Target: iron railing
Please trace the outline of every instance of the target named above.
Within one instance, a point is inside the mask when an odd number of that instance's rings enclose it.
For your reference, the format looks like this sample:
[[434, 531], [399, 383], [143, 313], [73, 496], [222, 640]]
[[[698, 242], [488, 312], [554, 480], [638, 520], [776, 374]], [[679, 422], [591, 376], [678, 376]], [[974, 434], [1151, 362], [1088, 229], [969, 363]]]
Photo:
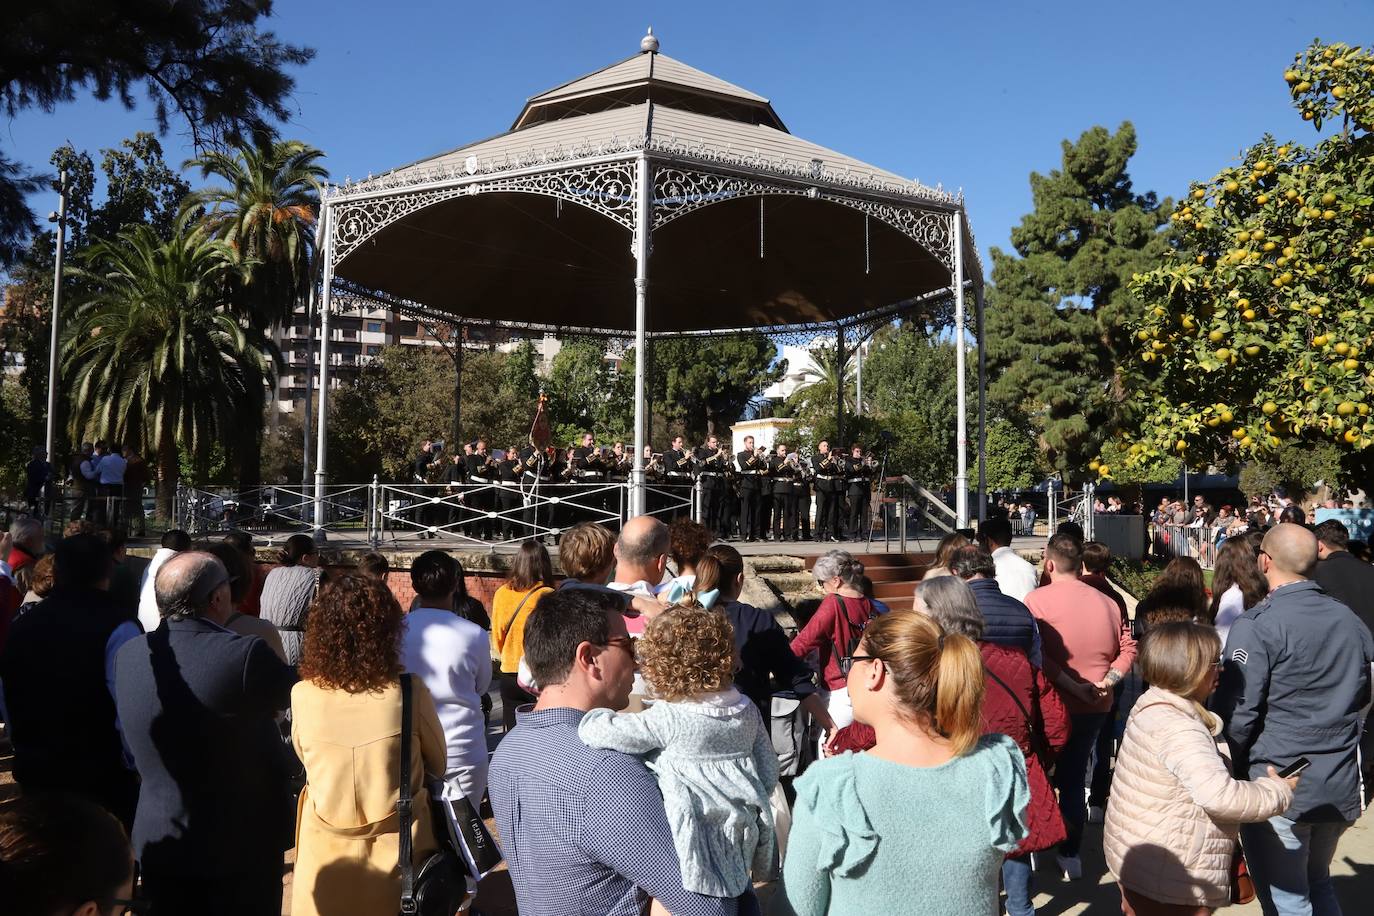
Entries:
[[1193, 557], [1205, 569], [1213, 569], [1220, 544], [1224, 539], [1224, 529], [1216, 526], [1195, 526], [1171, 524], [1154, 525], [1154, 541], [1156, 555], [1166, 555], [1172, 557]]
[[[575, 523], [590, 521], [617, 527], [628, 518], [630, 485], [623, 482], [508, 484], [385, 484], [374, 478], [370, 484], [340, 484], [325, 486], [322, 518], [316, 518], [315, 489], [295, 486], [265, 486], [246, 491], [215, 491], [178, 486], [175, 517], [178, 526], [196, 535], [237, 529], [250, 532], [270, 545], [300, 533], [364, 542], [373, 546], [400, 541], [442, 539], [450, 546], [486, 548], [517, 544], [528, 538], [556, 538]], [[699, 520], [703, 510], [700, 487], [650, 484], [646, 486], [646, 513], [667, 521], [682, 515]]]

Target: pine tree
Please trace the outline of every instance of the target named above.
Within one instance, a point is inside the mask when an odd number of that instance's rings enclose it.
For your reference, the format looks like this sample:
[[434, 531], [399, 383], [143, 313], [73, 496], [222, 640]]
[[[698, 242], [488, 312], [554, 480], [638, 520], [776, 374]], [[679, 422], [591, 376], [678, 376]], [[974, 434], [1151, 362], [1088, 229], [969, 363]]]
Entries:
[[1114, 133], [1097, 125], [1073, 143], [1064, 140], [1062, 167], [1045, 175], [1031, 173], [1034, 208], [1011, 233], [1014, 254], [993, 248], [993, 284], [986, 320], [991, 401], [1001, 415], [1023, 421], [1036, 431], [1048, 462], [1072, 479], [1083, 477], [1107, 435], [1118, 427], [1128, 387], [1120, 361], [1128, 349], [1123, 321], [1138, 309], [1126, 287], [1134, 273], [1152, 268], [1168, 246], [1163, 227], [1173, 206], [1156, 199], [1155, 193], [1135, 194], [1126, 167], [1137, 146], [1135, 128], [1127, 121]]

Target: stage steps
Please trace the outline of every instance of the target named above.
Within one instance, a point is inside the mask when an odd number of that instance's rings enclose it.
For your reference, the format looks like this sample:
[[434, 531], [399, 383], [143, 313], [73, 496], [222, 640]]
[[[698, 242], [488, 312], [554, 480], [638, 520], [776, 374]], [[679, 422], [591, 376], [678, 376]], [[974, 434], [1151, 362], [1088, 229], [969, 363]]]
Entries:
[[[874, 596], [894, 610], [907, 610], [911, 608], [914, 590], [916, 585], [933, 562], [933, 555], [929, 553], [856, 553], [852, 556], [864, 564], [866, 575], [874, 582]], [[808, 572], [814, 565], [816, 557], [808, 557], [806, 563]], [[810, 597], [818, 597], [820, 593], [813, 588]]]

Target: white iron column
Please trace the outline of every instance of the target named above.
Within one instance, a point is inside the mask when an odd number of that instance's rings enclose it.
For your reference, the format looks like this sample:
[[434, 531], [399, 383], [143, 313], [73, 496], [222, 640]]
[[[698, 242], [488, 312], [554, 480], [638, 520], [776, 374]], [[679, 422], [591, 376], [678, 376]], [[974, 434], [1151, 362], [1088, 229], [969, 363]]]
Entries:
[[303, 456], [301, 490], [302, 501], [312, 479], [312, 463], [310, 451], [311, 444], [313, 384], [314, 374], [313, 355], [309, 346], [312, 340], [317, 299], [318, 280], [321, 276], [324, 254], [324, 219], [322, 202], [315, 229], [310, 281], [306, 304], [305, 323], [306, 332], [305, 375], [305, 396], [303, 400]]
[[326, 478], [327, 412], [327, 400], [328, 396], [332, 297], [334, 234], [329, 205], [322, 202], [321, 220], [324, 225], [324, 240], [322, 279], [320, 298], [320, 356], [315, 475], [314, 510], [315, 540], [320, 543], [325, 539], [326, 510], [325, 497]]
[[646, 409], [647, 363], [646, 330], [648, 287], [648, 265], [652, 224], [652, 168], [646, 155], [641, 154], [637, 162], [635, 230], [633, 240], [633, 252], [636, 263], [635, 289], [636, 303], [634, 409], [634, 458], [629, 508], [630, 517], [644, 514], [646, 507], [643, 451], [646, 444], [648, 419]]
[[987, 503], [986, 458], [986, 358], [984, 332], [984, 291], [980, 285], [975, 291], [976, 329], [978, 352], [978, 434], [977, 449], [978, 471], [978, 519], [980, 523], [986, 520]]
[[955, 296], [954, 333], [956, 345], [957, 432], [956, 439], [956, 504], [957, 528], [967, 528], [969, 524], [968, 497], [966, 367], [965, 311], [963, 281], [963, 213], [957, 210], [952, 216], [954, 255], [954, 265], [952, 281]]

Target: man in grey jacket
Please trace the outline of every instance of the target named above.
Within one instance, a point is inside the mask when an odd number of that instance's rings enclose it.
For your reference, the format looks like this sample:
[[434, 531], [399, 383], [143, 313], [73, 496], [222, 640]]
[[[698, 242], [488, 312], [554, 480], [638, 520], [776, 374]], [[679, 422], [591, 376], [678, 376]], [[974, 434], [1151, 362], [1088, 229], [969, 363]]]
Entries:
[[1231, 628], [1224, 652], [1225, 669], [1214, 707], [1223, 718], [1237, 778], [1263, 776], [1269, 764], [1281, 769], [1303, 756], [1311, 761], [1296, 789], [1290, 810], [1264, 823], [1241, 825], [1241, 838], [1265, 916], [1341, 913], [1328, 873], [1340, 837], [1361, 812], [1357, 756], [1362, 710], [1370, 697], [1370, 664], [1374, 657], [1374, 638], [1352, 613], [1308, 578], [1317, 562], [1316, 537], [1297, 524], [1279, 524], [1265, 536], [1258, 562], [1271, 588], [1268, 598], [1242, 615]]

